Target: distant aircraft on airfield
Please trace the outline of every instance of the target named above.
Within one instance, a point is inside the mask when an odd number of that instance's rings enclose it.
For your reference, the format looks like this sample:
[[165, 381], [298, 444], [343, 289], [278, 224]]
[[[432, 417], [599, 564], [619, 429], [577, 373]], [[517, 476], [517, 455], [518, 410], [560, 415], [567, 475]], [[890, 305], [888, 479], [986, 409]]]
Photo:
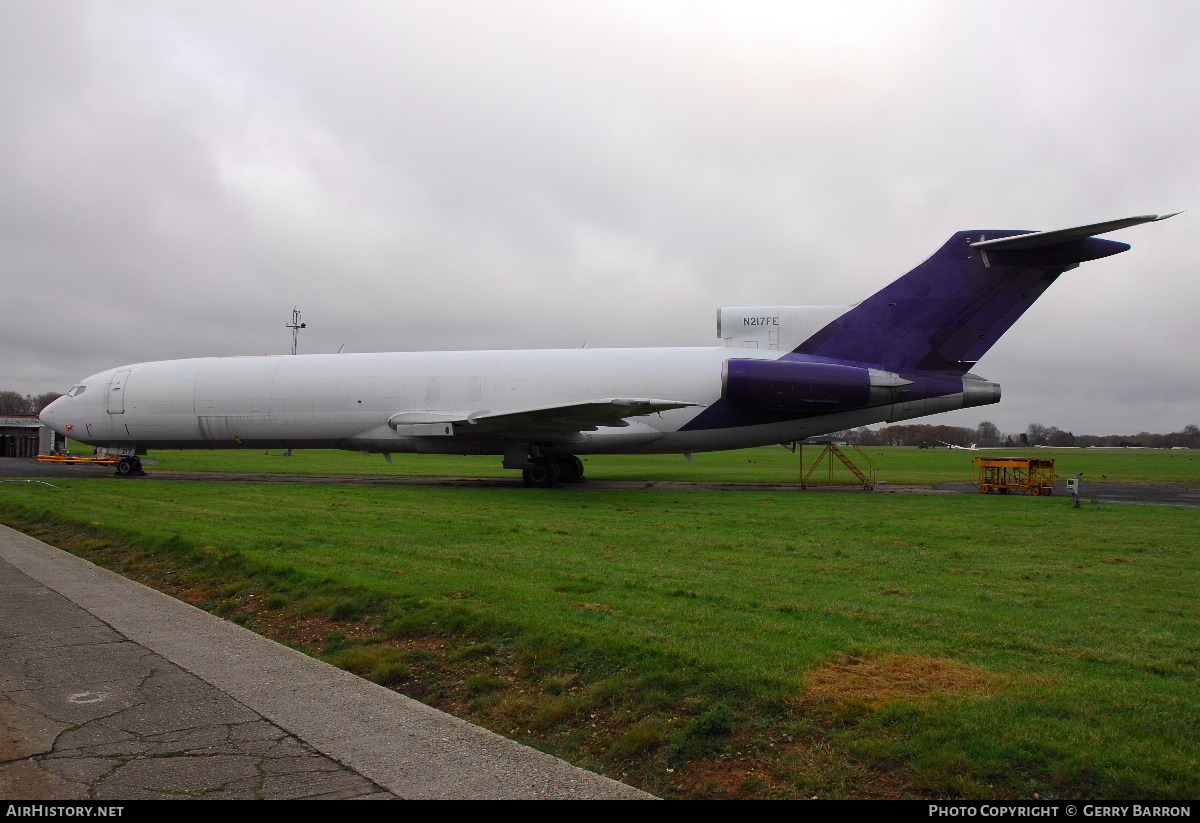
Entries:
[[1173, 216], [1146, 215], [1052, 231], [975, 230], [957, 232], [930, 258], [868, 299], [853, 306], [724, 308], [718, 312], [718, 347], [377, 353], [205, 358], [139, 363], [87, 376], [41, 413], [43, 423], [65, 436], [120, 456], [118, 474], [139, 474], [145, 449], [334, 448], [375, 453], [502, 454], [504, 468], [521, 469], [526, 486], [547, 487], [584, 479], [580, 455], [610, 453], [685, 453], [778, 444], [880, 422], [891, 422], [1000, 401], [1000, 386], [969, 372], [979, 359], [1060, 274], [1081, 263], [1123, 252], [1130, 246], [1093, 236]]
[[951, 449], [960, 450], [970, 450], [975, 451], [979, 450], [978, 444], [973, 443], [968, 446], [963, 446], [951, 444], [940, 440], [938, 442]]

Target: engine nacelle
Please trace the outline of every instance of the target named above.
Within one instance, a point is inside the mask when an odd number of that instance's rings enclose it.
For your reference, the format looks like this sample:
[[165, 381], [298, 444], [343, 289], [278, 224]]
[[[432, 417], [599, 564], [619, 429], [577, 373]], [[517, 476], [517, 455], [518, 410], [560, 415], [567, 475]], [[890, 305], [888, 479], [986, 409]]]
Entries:
[[722, 378], [722, 396], [727, 402], [756, 409], [784, 411], [829, 413], [886, 404], [894, 402], [902, 388], [913, 383], [896, 374], [871, 368], [827, 363], [787, 360], [729, 359], [724, 363]]

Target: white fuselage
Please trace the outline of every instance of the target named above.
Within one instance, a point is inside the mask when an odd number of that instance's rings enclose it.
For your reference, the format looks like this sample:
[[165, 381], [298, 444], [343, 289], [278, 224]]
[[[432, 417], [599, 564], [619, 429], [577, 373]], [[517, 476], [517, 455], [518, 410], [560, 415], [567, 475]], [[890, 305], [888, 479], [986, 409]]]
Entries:
[[42, 413], [43, 421], [67, 437], [95, 446], [152, 448], [338, 448], [391, 453], [504, 454], [505, 438], [473, 437], [466, 426], [459, 437], [431, 437], [406, 435], [386, 424], [395, 414], [420, 412], [454, 414], [528, 409], [614, 398], [663, 398], [697, 405], [629, 418], [629, 426], [574, 432], [548, 447], [566, 453], [642, 452], [647, 453], [707, 451], [779, 443], [875, 422], [897, 420], [963, 407], [961, 394], [787, 421], [680, 430], [722, 397], [722, 363], [731, 358], [778, 360], [778, 351], [716, 347], [690, 348], [467, 351], [204, 358], [132, 364], [92, 375]]

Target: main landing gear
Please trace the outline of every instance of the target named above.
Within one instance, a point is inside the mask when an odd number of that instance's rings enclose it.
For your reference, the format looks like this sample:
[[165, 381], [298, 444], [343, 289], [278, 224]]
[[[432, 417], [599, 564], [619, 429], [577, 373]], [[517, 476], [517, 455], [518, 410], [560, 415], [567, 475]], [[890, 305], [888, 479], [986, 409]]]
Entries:
[[146, 476], [146, 472], [143, 469], [141, 460], [136, 457], [123, 457], [118, 460], [115, 472], [116, 476], [121, 477]]
[[584, 473], [585, 469], [582, 460], [574, 455], [561, 455], [555, 456], [546, 455], [533, 458], [521, 472], [525, 486], [539, 488], [549, 488], [564, 483], [579, 483], [585, 481]]

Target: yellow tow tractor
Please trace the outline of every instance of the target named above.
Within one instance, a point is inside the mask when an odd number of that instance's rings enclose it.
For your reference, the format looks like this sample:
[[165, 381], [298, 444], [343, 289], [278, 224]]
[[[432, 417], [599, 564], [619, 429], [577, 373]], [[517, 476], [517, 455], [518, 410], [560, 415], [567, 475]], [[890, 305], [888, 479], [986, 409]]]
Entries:
[[56, 450], [45, 454], [39, 454], [36, 459], [40, 462], [80, 465], [113, 466], [115, 475], [124, 477], [131, 476], [145, 476], [141, 462], [135, 455], [123, 455], [99, 454], [87, 456], [76, 455], [64, 450], [60, 451]]

